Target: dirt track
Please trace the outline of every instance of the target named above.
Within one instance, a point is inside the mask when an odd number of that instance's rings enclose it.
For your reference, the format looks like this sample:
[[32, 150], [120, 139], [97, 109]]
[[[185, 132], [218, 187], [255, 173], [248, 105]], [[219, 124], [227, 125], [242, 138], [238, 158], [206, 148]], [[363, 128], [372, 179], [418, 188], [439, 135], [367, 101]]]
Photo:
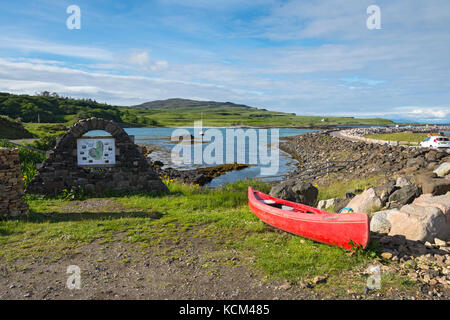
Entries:
[[[0, 267], [0, 299], [309, 299], [318, 298], [308, 292], [302, 292], [297, 288], [280, 289], [283, 283], [275, 282], [266, 283], [243, 267], [227, 265], [204, 255], [204, 250], [209, 244], [199, 240], [194, 243], [178, 244], [186, 250], [182, 257], [155, 256], [151, 250], [143, 254], [133, 245], [119, 243], [109, 244], [92, 244], [80, 248], [73, 253], [56, 262], [40, 261], [19, 261], [6, 265], [2, 263]], [[81, 270], [81, 289], [71, 289], [65, 287], [69, 276], [66, 272], [69, 265], [78, 265]]]

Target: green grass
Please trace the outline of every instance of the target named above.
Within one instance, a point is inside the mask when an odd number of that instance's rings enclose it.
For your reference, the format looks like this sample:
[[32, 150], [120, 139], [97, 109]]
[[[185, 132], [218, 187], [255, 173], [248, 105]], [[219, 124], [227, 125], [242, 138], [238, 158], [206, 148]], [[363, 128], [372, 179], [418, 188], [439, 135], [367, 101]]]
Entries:
[[[366, 283], [360, 272], [375, 260], [380, 260], [377, 246], [372, 242], [368, 249], [351, 254], [343, 249], [322, 244], [290, 234], [266, 225], [249, 211], [247, 200], [247, 186], [251, 185], [264, 192], [269, 192], [270, 186], [258, 180], [248, 180], [226, 185], [216, 189], [201, 188], [197, 186], [183, 184], [173, 181], [165, 181], [170, 191], [167, 195], [141, 193], [109, 195], [102, 198], [88, 198], [83, 201], [110, 200], [112, 204], [101, 208], [72, 211], [67, 208], [83, 203], [32, 195], [25, 196], [32, 212], [26, 218], [0, 220], [0, 263], [8, 263], [17, 269], [13, 261], [18, 260], [24, 266], [36, 259], [53, 263], [65, 256], [80, 253], [83, 246], [94, 243], [109, 247], [118, 242], [139, 247], [136, 252], [150, 252], [163, 259], [176, 260], [187, 252], [182, 243], [190, 243], [199, 238], [213, 244], [202, 253], [206, 259], [201, 266], [209, 273], [220, 278], [219, 265], [244, 266], [268, 280], [286, 280], [295, 283], [301, 280], [309, 280], [318, 275], [328, 275], [329, 279], [326, 284], [319, 285], [313, 290], [323, 290], [335, 296], [345, 296], [348, 288], [362, 289]], [[414, 288], [414, 284], [404, 285], [404, 279], [396, 275], [391, 275], [389, 285], [407, 290]], [[131, 257], [124, 255], [119, 259], [126, 264], [131, 262]], [[237, 260], [230, 259], [237, 256]]]
[[[250, 257], [254, 260], [253, 267], [270, 277], [293, 280], [325, 273], [338, 273], [366, 262], [370, 259], [364, 254], [350, 256], [345, 250], [321, 244], [271, 228], [262, 222], [249, 211], [247, 201], [247, 186], [251, 185], [267, 193], [271, 187], [255, 179], [230, 184], [216, 190], [178, 183], [174, 181], [166, 181], [170, 191], [170, 195], [158, 196], [144, 193], [112, 196], [105, 199], [114, 200], [120, 209], [115, 210], [110, 207], [85, 212], [69, 213], [66, 206], [72, 202], [54, 198], [47, 199], [37, 196], [27, 196], [26, 200], [30, 207], [31, 214], [24, 218], [0, 221], [0, 257], [8, 261], [27, 258], [43, 258], [55, 260], [81, 246], [97, 241], [104, 243], [122, 241], [139, 244], [144, 247], [167, 241], [176, 241], [184, 237], [197, 237], [210, 239], [223, 250], [237, 249], [241, 253], [243, 262]], [[125, 237], [118, 237], [124, 233]]]
[[20, 139], [33, 138], [33, 134], [24, 128], [21, 122], [19, 121], [14, 120], [6, 116], [4, 116], [0, 115], [0, 139]]
[[41, 138], [46, 137], [57, 137], [61, 136], [67, 131], [69, 123], [64, 124], [62, 123], [23, 123], [24, 127], [30, 132], [37, 137]]
[[342, 181], [336, 180], [332, 184], [318, 186], [319, 191], [318, 196], [318, 200], [325, 200], [337, 197], [341, 197], [345, 196], [346, 192], [352, 189], [359, 189], [363, 190], [369, 186], [377, 186], [384, 177], [374, 175], [369, 177], [355, 179], [348, 181]]
[[397, 133], [373, 134], [366, 135], [363, 137], [379, 140], [394, 141], [415, 142], [415, 143], [423, 141], [427, 136], [427, 134], [425, 133], [400, 132], [399, 132]]

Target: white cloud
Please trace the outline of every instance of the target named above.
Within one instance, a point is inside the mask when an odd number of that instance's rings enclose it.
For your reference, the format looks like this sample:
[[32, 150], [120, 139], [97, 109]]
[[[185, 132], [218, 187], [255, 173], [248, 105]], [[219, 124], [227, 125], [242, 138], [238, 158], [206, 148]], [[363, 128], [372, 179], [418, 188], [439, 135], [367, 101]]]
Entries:
[[442, 119], [446, 118], [446, 116], [450, 114], [450, 107], [447, 107], [444, 111], [444, 109], [426, 108], [415, 109], [410, 112], [412, 114], [417, 117], [424, 118], [431, 118]]
[[147, 51], [141, 51], [139, 52], [135, 52], [131, 54], [130, 54], [128, 59], [130, 63], [139, 65], [140, 66], [144, 66], [150, 64], [150, 58]]
[[68, 57], [73, 57], [98, 60], [113, 60], [113, 54], [109, 51], [104, 49], [91, 47], [92, 46], [82, 46], [70, 45], [55, 43], [33, 39], [26, 39], [21, 37], [13, 38], [2, 36], [4, 37], [0, 37], [0, 48], [9, 49], [14, 49], [19, 50], [25, 53], [34, 52], [39, 52]]

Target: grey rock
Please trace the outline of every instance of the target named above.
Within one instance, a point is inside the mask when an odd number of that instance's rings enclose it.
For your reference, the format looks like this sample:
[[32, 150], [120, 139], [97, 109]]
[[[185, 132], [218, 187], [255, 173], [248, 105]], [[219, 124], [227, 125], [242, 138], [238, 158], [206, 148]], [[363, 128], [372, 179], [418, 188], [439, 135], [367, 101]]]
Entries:
[[390, 231], [391, 225], [390, 223], [387, 219], [387, 215], [392, 211], [396, 209], [391, 209], [393, 210], [386, 210], [375, 212], [372, 217], [370, 223], [370, 231], [375, 232], [382, 232], [386, 230]]
[[404, 177], [398, 177], [395, 184], [396, 187], [402, 188], [411, 184], [411, 182], [407, 179]]
[[416, 185], [410, 184], [409, 184], [393, 192], [389, 197], [390, 206], [392, 207], [393, 203], [399, 206], [405, 205], [410, 203], [416, 198], [420, 195], [420, 191], [418, 187]]
[[289, 179], [278, 184], [272, 187], [270, 194], [275, 197], [286, 200], [300, 203], [311, 206], [315, 206], [317, 201], [318, 189], [316, 188], [310, 183], [294, 179]]
[[444, 163], [443, 163], [437, 168], [433, 171], [439, 177], [443, 177], [449, 174], [450, 172], [450, 162], [446, 162]]
[[370, 188], [365, 191], [361, 194], [356, 196], [352, 199], [350, 201], [347, 205], [347, 206], [352, 208], [355, 212], [369, 213], [375, 209], [381, 207], [382, 203], [380, 199], [376, 194], [374, 188]]

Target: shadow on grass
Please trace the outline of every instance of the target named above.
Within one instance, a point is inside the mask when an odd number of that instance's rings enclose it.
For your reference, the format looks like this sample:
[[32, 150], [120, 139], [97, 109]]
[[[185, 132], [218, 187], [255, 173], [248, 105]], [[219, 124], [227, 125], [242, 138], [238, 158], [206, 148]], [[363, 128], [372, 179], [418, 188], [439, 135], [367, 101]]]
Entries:
[[174, 192], [169, 192], [143, 191], [117, 191], [105, 190], [101, 193], [97, 194], [76, 194], [74, 198], [64, 198], [63, 194], [47, 194], [49, 195], [42, 194], [38, 194], [26, 193], [24, 197], [27, 200], [59, 200], [76, 201], [80, 201], [99, 198], [118, 198], [136, 196], [144, 196], [152, 198], [158, 198], [173, 195], [179, 195], [182, 193], [178, 191]]
[[20, 217], [9, 217], [1, 219], [1, 221], [21, 221], [29, 223], [45, 223], [47, 222], [54, 223], [71, 221], [102, 220], [109, 220], [127, 218], [149, 218], [154, 220], [159, 219], [165, 215], [161, 212], [90, 212], [88, 211], [84, 212], [62, 213], [52, 212], [54, 213], [42, 213], [32, 210], [31, 209], [29, 215]]
[[13, 231], [1, 228], [0, 229], [0, 236], [5, 237], [13, 234], [16, 232], [13, 232]]

